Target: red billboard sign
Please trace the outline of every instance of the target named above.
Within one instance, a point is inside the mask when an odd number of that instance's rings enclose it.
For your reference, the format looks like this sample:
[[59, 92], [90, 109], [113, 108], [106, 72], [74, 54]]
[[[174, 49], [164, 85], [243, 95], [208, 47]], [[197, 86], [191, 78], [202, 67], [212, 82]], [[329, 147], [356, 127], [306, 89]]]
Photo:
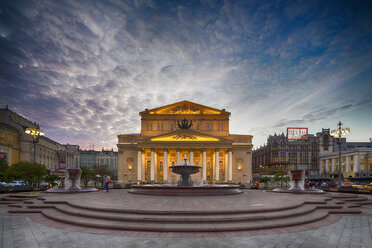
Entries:
[[60, 153], [58, 153], [58, 168], [59, 170], [63, 170], [66, 169], [66, 154]]
[[0, 152], [0, 160], [4, 159], [7, 163], [8, 161], [8, 154], [4, 152]]
[[308, 140], [308, 128], [302, 127], [288, 127], [287, 130], [287, 139], [290, 140]]

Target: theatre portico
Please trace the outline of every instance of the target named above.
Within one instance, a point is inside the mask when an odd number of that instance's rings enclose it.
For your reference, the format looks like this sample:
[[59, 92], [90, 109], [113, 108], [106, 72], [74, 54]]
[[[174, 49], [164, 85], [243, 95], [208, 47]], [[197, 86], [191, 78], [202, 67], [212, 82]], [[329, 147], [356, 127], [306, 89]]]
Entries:
[[230, 113], [223, 109], [221, 110], [186, 101], [183, 101], [165, 106], [140, 112], [141, 120], [141, 133], [135, 134], [124, 134], [118, 135], [118, 176], [119, 182], [124, 183], [146, 182], [151, 183], [177, 183], [179, 176], [169, 171], [169, 166], [180, 164], [185, 156], [190, 163], [202, 167], [200, 172], [191, 177], [195, 184], [204, 182], [229, 183], [244, 183], [252, 179], [252, 158], [252, 135], [230, 135], [229, 130], [229, 121]]

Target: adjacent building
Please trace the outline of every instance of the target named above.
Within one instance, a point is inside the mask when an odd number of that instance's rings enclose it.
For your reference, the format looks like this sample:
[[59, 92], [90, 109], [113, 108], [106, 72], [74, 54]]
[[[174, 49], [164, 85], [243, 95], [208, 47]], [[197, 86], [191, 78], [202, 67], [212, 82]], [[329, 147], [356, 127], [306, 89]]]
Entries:
[[[256, 175], [261, 175], [267, 173], [267, 171], [273, 172], [280, 168], [286, 172], [291, 169], [300, 169], [305, 170], [307, 175], [317, 174], [318, 169], [320, 142], [320, 136], [317, 136], [310, 134], [307, 140], [288, 140], [286, 136], [283, 134], [278, 134], [270, 135], [267, 140], [267, 144], [253, 151], [253, 156], [252, 160], [253, 168], [253, 173]], [[327, 148], [322, 145], [322, 150]]]
[[0, 151], [7, 159], [9, 166], [20, 161], [24, 161], [35, 162], [45, 165], [51, 174], [63, 175], [66, 168], [73, 168], [79, 166], [76, 161], [78, 146], [74, 145], [63, 145], [45, 136], [40, 136], [36, 142], [33, 141], [32, 135], [26, 134], [25, 132], [27, 128], [40, 128], [38, 124], [29, 120], [18, 114], [12, 111], [7, 107], [0, 109]]
[[92, 167], [96, 165], [107, 165], [110, 171], [111, 171], [116, 175], [117, 175], [118, 167], [118, 152], [113, 151], [113, 149], [105, 149], [103, 147], [101, 151], [91, 150], [80, 150], [79, 153], [79, 162], [80, 166]]
[[216, 109], [188, 101], [182, 101], [176, 103], [152, 109], [146, 109], [139, 113], [141, 118], [141, 132], [134, 134], [124, 134], [118, 135], [118, 179], [120, 183], [148, 182], [155, 183], [177, 182], [179, 176], [174, 174], [169, 170], [169, 166], [179, 164], [185, 157], [192, 164], [201, 166], [201, 171], [191, 177], [195, 183], [204, 181], [220, 183], [224, 182], [245, 183], [252, 179], [252, 135], [234, 135], [229, 133], [229, 119], [231, 114], [224, 109]]

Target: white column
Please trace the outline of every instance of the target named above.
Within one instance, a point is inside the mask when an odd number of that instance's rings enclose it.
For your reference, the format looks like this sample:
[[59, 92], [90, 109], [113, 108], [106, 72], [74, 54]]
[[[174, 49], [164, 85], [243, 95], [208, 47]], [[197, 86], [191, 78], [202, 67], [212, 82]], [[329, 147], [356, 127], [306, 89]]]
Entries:
[[346, 161], [346, 172], [349, 172], [349, 160], [347, 155], [345, 159]]
[[150, 179], [152, 184], [154, 183], [155, 179], [155, 154], [154, 149], [151, 149], [151, 157], [150, 172]]
[[168, 169], [168, 162], [167, 149], [164, 149], [163, 160], [163, 181], [166, 182], [167, 182], [168, 178], [168, 173], [167, 175]]
[[137, 181], [140, 182], [142, 181], [142, 151], [140, 150], [138, 150], [137, 163]]
[[329, 159], [325, 159], [326, 167], [326, 174], [328, 174], [329, 173], [328, 160]]
[[232, 182], [232, 152], [230, 148], [228, 151], [228, 174], [227, 172], [228, 176], [228, 182]]
[[206, 182], [207, 177], [206, 172], [206, 149], [203, 149], [202, 154], [202, 174], [203, 182]]
[[189, 163], [193, 165], [193, 149], [190, 149]]
[[219, 180], [219, 149], [216, 149], [215, 152], [215, 181], [218, 182]]
[[332, 158], [332, 173], [335, 173], [335, 160], [336, 159]]
[[177, 156], [176, 163], [177, 165], [180, 164], [181, 160], [180, 162], [180, 149], [177, 149]]
[[354, 170], [355, 172], [359, 172], [359, 166], [358, 155], [354, 155]]

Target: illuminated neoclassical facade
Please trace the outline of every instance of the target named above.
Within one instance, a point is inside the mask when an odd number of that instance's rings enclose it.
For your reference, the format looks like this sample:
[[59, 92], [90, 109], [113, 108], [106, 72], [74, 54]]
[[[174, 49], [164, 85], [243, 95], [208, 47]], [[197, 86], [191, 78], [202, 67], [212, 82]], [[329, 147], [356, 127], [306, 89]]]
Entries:
[[[157, 183], [177, 183], [179, 175], [174, 174], [169, 170], [169, 166], [181, 163], [185, 155], [191, 164], [202, 166], [201, 172], [192, 176], [193, 182], [204, 181], [220, 183], [227, 182], [236, 183], [240, 182], [244, 183], [252, 179], [252, 135], [229, 135], [229, 122], [230, 112], [213, 108], [187, 101], [183, 101], [153, 109], [146, 109], [140, 113], [141, 119], [141, 134], [126, 134], [118, 135], [118, 179], [120, 183], [134, 183], [138, 182]], [[182, 128], [177, 124], [186, 119], [189, 125], [193, 122], [190, 128]]]

